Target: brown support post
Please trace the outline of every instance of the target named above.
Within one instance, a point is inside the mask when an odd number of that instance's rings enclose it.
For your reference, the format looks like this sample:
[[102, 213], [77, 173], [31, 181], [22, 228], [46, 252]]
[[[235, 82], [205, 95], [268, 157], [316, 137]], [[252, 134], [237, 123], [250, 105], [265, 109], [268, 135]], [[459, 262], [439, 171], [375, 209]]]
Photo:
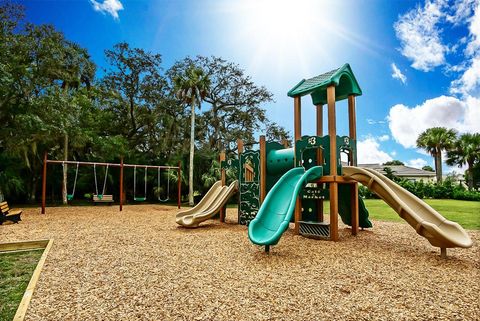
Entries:
[[259, 142], [260, 148], [260, 205], [262, 204], [266, 196], [266, 161], [267, 163], [266, 156], [266, 138], [263, 134], [260, 138]]
[[[294, 147], [297, 140], [301, 139], [301, 97], [297, 95], [294, 99]], [[302, 206], [300, 198], [297, 197], [295, 208], [294, 219], [294, 234], [297, 235], [299, 234], [299, 222], [301, 219], [301, 210]], [[296, 158], [294, 166], [297, 167], [298, 165], [297, 160]]]
[[358, 210], [359, 206], [358, 193], [358, 183], [353, 183], [355, 184], [351, 184], [351, 205], [352, 203], [351, 213], [352, 235], [357, 235], [359, 230], [359, 214]]
[[46, 210], [46, 190], [47, 170], [47, 152], [44, 153], [43, 162], [43, 166], [42, 185], [42, 205], [41, 214], [45, 214]]
[[[355, 96], [353, 95], [349, 95], [348, 98], [348, 104], [349, 126], [349, 137], [352, 139], [356, 140], [356, 110]], [[356, 166], [356, 157], [357, 156], [352, 153], [350, 155], [350, 162], [351, 166]]]
[[[222, 206], [220, 210], [220, 222], [225, 222], [226, 210], [225, 206]], [[221, 169], [221, 182], [222, 186], [225, 186], [226, 184], [226, 174], [225, 169]], [[224, 151], [222, 151], [219, 156], [220, 165], [222, 161], [225, 161], [226, 157], [226, 156]]]
[[[328, 130], [330, 138], [330, 157], [329, 161], [330, 167], [330, 175], [335, 176], [337, 175], [337, 164], [336, 141], [336, 129], [335, 90], [335, 86], [331, 85], [327, 89], [328, 117]], [[330, 238], [333, 242], [338, 240], [338, 183], [334, 182], [329, 183], [330, 195]]]
[[242, 152], [243, 154], [244, 148], [243, 140], [241, 139], [237, 139], [237, 146], [238, 154], [240, 155]]
[[295, 98], [294, 96], [294, 137], [295, 141], [300, 139], [301, 137], [301, 98], [300, 96], [296, 96]]
[[124, 197], [123, 192], [124, 186], [123, 188], [124, 170], [123, 158], [122, 156], [120, 163], [120, 200], [120, 211], [123, 211], [123, 203]]
[[179, 210], [181, 207], [181, 182], [182, 178], [181, 173], [181, 163], [179, 160], [178, 164], [178, 168], [177, 175], [178, 173], [177, 182], [177, 204]]
[[[243, 140], [239, 139], [237, 139], [237, 148], [239, 165], [240, 167], [240, 161], [241, 155], [243, 152], [244, 145], [243, 144]], [[238, 213], [238, 224], [240, 224], [240, 216], [241, 210], [240, 212], [241, 194], [240, 192], [241, 188], [241, 183], [239, 180], [238, 184], [239, 182], [238, 205], [237, 211]], [[245, 169], [239, 168], [240, 172], [241, 171]], [[239, 172], [239, 176], [240, 178], [240, 174]]]
[[[323, 105], [319, 104], [321, 105], [316, 105], [316, 136], [321, 137], [323, 136]], [[317, 203], [317, 219], [319, 222], [323, 222], [324, 220], [323, 204], [323, 200], [319, 199], [316, 203]], [[320, 147], [317, 150], [317, 165], [322, 166], [323, 166], [323, 151]]]

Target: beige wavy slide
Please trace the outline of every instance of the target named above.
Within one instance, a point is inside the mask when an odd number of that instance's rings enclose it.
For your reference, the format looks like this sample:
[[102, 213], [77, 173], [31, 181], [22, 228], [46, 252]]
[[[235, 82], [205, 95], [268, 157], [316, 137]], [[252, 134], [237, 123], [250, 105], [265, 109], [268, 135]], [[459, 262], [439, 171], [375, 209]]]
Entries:
[[199, 203], [194, 207], [178, 213], [176, 216], [176, 223], [183, 226], [192, 228], [197, 227], [200, 223], [209, 219], [217, 214], [226, 203], [238, 190], [238, 181], [234, 181], [228, 186], [222, 186], [221, 181], [217, 181], [209, 190]]
[[472, 241], [467, 233], [458, 223], [447, 220], [440, 214], [423, 201], [388, 178], [375, 170], [356, 167], [345, 166], [342, 173], [348, 178], [354, 179], [374, 192], [396, 211], [400, 217], [407, 221], [409, 225], [413, 227], [418, 234], [426, 238], [432, 245], [443, 249], [457, 247], [467, 248], [472, 246]]

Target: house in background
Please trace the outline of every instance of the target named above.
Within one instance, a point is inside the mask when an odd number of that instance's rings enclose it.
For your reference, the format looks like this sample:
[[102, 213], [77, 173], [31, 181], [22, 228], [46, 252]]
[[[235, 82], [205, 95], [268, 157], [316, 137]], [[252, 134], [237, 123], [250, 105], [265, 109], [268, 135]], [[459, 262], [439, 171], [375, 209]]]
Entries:
[[358, 167], [368, 168], [373, 169], [383, 174], [386, 174], [384, 170], [385, 166], [386, 167], [390, 168], [395, 176], [411, 181], [422, 181], [425, 183], [429, 182], [436, 183], [436, 176], [435, 172], [427, 171], [403, 165], [393, 165], [371, 164], [359, 164]]

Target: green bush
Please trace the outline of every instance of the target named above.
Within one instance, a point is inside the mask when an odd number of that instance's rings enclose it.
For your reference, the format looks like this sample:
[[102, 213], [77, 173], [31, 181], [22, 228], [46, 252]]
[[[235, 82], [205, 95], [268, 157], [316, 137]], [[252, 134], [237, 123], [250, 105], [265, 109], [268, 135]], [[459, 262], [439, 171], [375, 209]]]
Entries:
[[[474, 191], [469, 191], [461, 185], [457, 184], [451, 180], [448, 179], [440, 184], [429, 183], [425, 183], [422, 181], [416, 181], [414, 182], [406, 180], [397, 180], [397, 184], [404, 188], [415, 195], [420, 198], [449, 199], [463, 200], [476, 201], [480, 201], [480, 192]], [[359, 195], [364, 198], [370, 199], [371, 198], [378, 198], [378, 196], [370, 191], [365, 186], [359, 186]]]
[[465, 190], [457, 189], [453, 191], [453, 199], [459, 200], [476, 201], [480, 201], [480, 193], [475, 191], [471, 191]]

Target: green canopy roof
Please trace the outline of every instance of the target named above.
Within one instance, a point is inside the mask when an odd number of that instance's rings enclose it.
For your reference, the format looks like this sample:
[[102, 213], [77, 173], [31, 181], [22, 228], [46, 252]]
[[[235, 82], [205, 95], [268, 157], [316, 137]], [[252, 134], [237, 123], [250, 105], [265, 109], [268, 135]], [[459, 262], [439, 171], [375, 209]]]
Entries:
[[335, 100], [337, 101], [345, 99], [350, 95], [358, 96], [363, 94], [357, 81], [349, 64], [347, 63], [339, 68], [309, 79], [304, 79], [300, 82], [287, 93], [289, 97], [304, 96], [310, 94], [314, 105], [327, 104], [327, 87], [331, 85], [336, 85], [335, 92], [336, 95]]

